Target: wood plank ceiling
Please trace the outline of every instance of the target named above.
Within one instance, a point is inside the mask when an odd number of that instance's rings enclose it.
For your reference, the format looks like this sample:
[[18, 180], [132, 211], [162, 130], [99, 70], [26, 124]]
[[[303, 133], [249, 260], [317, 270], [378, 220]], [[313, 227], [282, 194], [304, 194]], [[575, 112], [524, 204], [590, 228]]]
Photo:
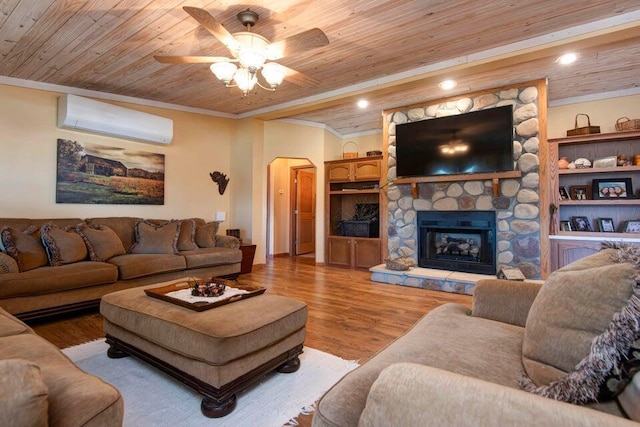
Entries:
[[[583, 0], [492, 1], [304, 0], [205, 1], [154, 0], [0, 0], [0, 76], [109, 93], [248, 117], [300, 119], [322, 123], [344, 135], [381, 129], [381, 110], [444, 97], [437, 83], [445, 77], [456, 77], [459, 86], [446, 96], [536, 79], [549, 78], [549, 101], [640, 87], [640, 3], [636, 0], [603, 1]], [[230, 32], [245, 31], [235, 15], [248, 7], [260, 14], [260, 20], [252, 30], [273, 42], [315, 27], [324, 30], [330, 45], [284, 58], [278, 62], [321, 81], [317, 86], [285, 83], [274, 92], [259, 90], [243, 98], [223, 86], [204, 64], [165, 65], [154, 60], [153, 55], [192, 55], [229, 56], [229, 51], [181, 8], [185, 6], [203, 7]], [[558, 54], [571, 49], [579, 49], [580, 60], [574, 67], [562, 67], [554, 62]], [[366, 111], [355, 110], [354, 101], [360, 97], [368, 97], [372, 103]], [[590, 24], [604, 19], [611, 28]]]

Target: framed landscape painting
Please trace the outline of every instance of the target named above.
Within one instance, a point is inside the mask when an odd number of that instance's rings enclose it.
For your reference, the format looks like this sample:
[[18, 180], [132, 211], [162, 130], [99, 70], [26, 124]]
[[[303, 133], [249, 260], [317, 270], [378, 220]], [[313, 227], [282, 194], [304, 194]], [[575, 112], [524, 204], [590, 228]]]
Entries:
[[164, 185], [165, 155], [147, 152], [127, 150], [123, 148], [84, 143], [63, 139], [57, 139], [57, 166], [56, 203], [101, 204], [131, 204], [164, 205]]

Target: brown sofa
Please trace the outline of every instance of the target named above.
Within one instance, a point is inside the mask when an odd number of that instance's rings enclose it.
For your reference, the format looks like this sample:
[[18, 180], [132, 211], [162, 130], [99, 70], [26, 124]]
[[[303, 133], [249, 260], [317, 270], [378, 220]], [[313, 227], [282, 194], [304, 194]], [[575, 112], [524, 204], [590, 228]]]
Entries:
[[471, 310], [458, 304], [446, 304], [429, 313], [404, 335], [343, 378], [319, 400], [312, 426], [497, 426], [508, 425], [531, 426], [611, 426], [640, 425], [640, 374], [634, 374], [640, 367], [640, 247], [608, 248], [556, 271], [542, 284], [487, 279], [476, 284]]
[[181, 220], [144, 220], [132, 217], [106, 217], [102, 218], [27, 219], [13, 218], [0, 219], [0, 306], [22, 320], [26, 320], [97, 306], [102, 296], [113, 291], [187, 277], [235, 276], [239, 274], [242, 257], [237, 237], [217, 235], [218, 223], [196, 218]]
[[0, 308], [0, 424], [8, 426], [48, 426], [118, 427], [122, 425], [124, 411], [123, 400], [118, 390], [97, 377], [87, 374], [77, 367], [53, 345], [37, 335], [28, 326]]

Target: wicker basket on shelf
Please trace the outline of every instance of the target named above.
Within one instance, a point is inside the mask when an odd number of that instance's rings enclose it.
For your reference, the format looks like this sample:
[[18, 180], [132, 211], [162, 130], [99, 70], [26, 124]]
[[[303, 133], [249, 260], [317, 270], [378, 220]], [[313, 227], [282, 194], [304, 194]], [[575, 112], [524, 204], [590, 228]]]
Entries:
[[[343, 159], [353, 159], [358, 157], [358, 145], [353, 141], [347, 141], [343, 146]], [[353, 151], [346, 151], [346, 149], [347, 145], [351, 145], [355, 146], [355, 152]]]
[[[575, 116], [575, 120], [574, 129], [567, 130], [567, 136], [587, 135], [592, 134], [596, 134], [600, 133], [600, 126], [592, 126], [590, 122], [590, 117], [586, 114], [580, 113]], [[579, 127], [578, 120], [578, 116], [585, 116], [587, 119], [587, 126]]]
[[627, 117], [622, 117], [616, 120], [615, 127], [617, 131], [623, 131], [640, 130], [640, 119], [630, 119]]

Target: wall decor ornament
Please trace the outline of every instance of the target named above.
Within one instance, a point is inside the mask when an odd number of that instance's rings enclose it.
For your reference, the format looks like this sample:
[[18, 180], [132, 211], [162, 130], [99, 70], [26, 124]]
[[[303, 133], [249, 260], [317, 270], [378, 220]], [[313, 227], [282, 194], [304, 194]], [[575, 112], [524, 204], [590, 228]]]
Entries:
[[57, 162], [56, 203], [101, 204], [129, 204], [164, 205], [165, 156], [161, 154], [129, 150], [122, 148], [86, 143], [64, 139], [57, 139]]
[[214, 171], [209, 174], [213, 182], [214, 182], [218, 185], [219, 195], [223, 195], [226, 189], [228, 183], [230, 179], [224, 174], [218, 171]]

